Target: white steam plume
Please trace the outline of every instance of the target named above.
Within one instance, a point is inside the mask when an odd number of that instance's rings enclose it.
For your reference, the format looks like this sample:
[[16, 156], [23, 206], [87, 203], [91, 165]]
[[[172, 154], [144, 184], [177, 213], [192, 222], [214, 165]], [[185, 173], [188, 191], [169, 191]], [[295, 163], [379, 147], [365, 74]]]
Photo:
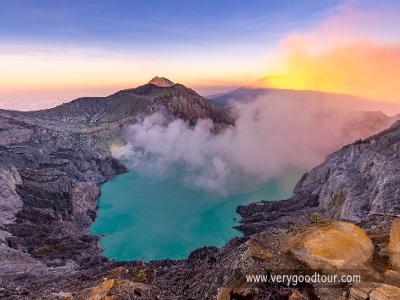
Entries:
[[128, 127], [125, 134], [127, 144], [113, 153], [117, 157], [128, 161], [128, 166], [136, 171], [153, 176], [175, 176], [183, 180], [188, 184], [214, 191], [227, 192], [253, 184], [259, 183], [278, 176], [287, 169], [294, 168], [308, 169], [321, 161], [331, 152], [343, 145], [376, 132], [389, 125], [390, 120], [383, 114], [352, 113], [343, 108], [343, 104], [320, 102], [316, 99], [298, 101], [294, 94], [283, 98], [279, 93], [269, 93], [249, 103], [233, 102], [233, 108], [237, 117], [235, 125], [218, 134], [212, 133], [212, 122], [208, 120], [200, 120], [195, 127], [191, 127], [181, 120], [168, 121], [160, 112], [146, 118], [142, 121]]

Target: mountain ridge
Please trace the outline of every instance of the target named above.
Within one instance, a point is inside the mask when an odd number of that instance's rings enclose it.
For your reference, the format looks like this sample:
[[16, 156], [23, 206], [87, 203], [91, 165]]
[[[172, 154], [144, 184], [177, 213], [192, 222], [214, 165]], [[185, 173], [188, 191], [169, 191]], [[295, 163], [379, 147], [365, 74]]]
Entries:
[[[81, 97], [55, 107], [47, 109], [35, 111], [25, 112], [12, 111], [12, 113], [21, 116], [35, 117], [41, 119], [52, 121], [83, 124], [87, 126], [95, 126], [104, 123], [116, 122], [120, 119], [128, 118], [132, 120], [159, 110], [161, 106], [164, 107], [166, 112], [172, 116], [179, 117], [187, 121], [191, 124], [195, 124], [199, 118], [209, 118], [217, 124], [227, 123], [232, 124], [233, 120], [224, 109], [210, 102], [192, 90], [180, 84], [175, 84], [169, 87], [160, 87], [151, 83], [147, 84], [135, 88], [122, 90], [104, 97]], [[2, 110], [3, 114], [11, 111]]]

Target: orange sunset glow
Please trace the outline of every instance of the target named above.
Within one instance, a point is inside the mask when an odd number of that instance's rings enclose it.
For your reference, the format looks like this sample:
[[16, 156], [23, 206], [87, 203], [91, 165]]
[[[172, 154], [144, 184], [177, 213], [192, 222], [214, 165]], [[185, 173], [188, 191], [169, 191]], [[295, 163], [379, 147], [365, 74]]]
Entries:
[[[268, 58], [268, 66], [273, 68], [275, 72], [268, 70], [262, 80], [258, 81], [258, 85], [264, 87], [320, 91], [349, 94], [374, 99], [396, 102], [400, 102], [400, 86], [397, 81], [400, 76], [400, 40], [388, 30], [392, 22], [396, 22], [397, 18], [393, 13], [387, 11], [363, 12], [350, 9], [336, 14], [322, 22], [319, 26], [307, 31], [290, 33], [281, 40], [279, 45]], [[385, 29], [390, 34], [384, 34]]]
[[[304, 26], [296, 29], [279, 32], [274, 39], [251, 41], [239, 43], [233, 38], [222, 43], [211, 43], [206, 47], [197, 40], [187, 44], [178, 43], [160, 48], [147, 45], [136, 47], [131, 46], [121, 49], [115, 45], [108, 47], [99, 44], [69, 43], [64, 44], [38, 43], [0, 43], [0, 104], [2, 108], [30, 109], [50, 107], [77, 97], [90, 95], [95, 96], [107, 95], [120, 89], [139, 86], [155, 75], [162, 75], [191, 87], [204, 96], [216, 94], [244, 86], [321, 91], [354, 95], [372, 99], [394, 102], [400, 102], [398, 78], [400, 77], [400, 45], [395, 26], [398, 22], [396, 14], [385, 10], [375, 10], [362, 9], [350, 4], [340, 7], [322, 18], [311, 27]], [[264, 36], [272, 29], [265, 28], [257, 34]]]
[[394, 46], [380, 45], [368, 42], [355, 42], [350, 44], [341, 46], [318, 54], [310, 54], [301, 50], [292, 52], [283, 66], [282, 71], [278, 76], [272, 76], [264, 78], [260, 83], [261, 86], [267, 87], [307, 90], [313, 90], [329, 92], [350, 94], [373, 99], [382, 99], [395, 102], [400, 100], [400, 86], [398, 80], [400, 77], [400, 47], [396, 45]]

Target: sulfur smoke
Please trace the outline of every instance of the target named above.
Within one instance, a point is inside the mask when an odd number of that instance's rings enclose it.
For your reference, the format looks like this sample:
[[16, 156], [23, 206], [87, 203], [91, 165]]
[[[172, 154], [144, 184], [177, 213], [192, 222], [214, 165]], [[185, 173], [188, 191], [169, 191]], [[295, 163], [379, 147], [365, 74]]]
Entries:
[[283, 96], [278, 91], [258, 98], [249, 103], [232, 102], [231, 109], [237, 117], [235, 126], [230, 127], [217, 134], [212, 131], [213, 125], [210, 120], [200, 120], [193, 128], [180, 119], [170, 121], [161, 113], [154, 114], [127, 128], [125, 133], [126, 145], [113, 153], [117, 157], [126, 160], [131, 169], [154, 178], [173, 176], [189, 185], [208, 190], [227, 193], [244, 189], [256, 184], [281, 176], [285, 171], [292, 169], [306, 170], [323, 161], [326, 155], [345, 144], [378, 131], [389, 125], [389, 119], [381, 113], [355, 113], [345, 110], [342, 105], [320, 101], [313, 98], [298, 100], [295, 93]]

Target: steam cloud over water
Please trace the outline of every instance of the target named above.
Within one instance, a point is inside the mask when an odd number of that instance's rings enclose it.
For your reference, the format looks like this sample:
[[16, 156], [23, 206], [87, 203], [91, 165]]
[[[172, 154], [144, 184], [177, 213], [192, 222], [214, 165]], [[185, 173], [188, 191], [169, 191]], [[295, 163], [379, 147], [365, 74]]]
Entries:
[[209, 190], [227, 193], [280, 176], [284, 172], [289, 169], [307, 169], [323, 161], [326, 155], [343, 145], [376, 132], [389, 125], [385, 115], [377, 113], [371, 114], [350, 112], [337, 103], [320, 102], [316, 99], [298, 101], [295, 95], [283, 97], [278, 93], [270, 93], [249, 103], [234, 102], [231, 107], [237, 117], [235, 126], [230, 127], [218, 134], [212, 133], [213, 123], [209, 120], [200, 120], [195, 127], [191, 127], [180, 119], [169, 121], [160, 112], [150, 116], [142, 121], [128, 127], [125, 133], [126, 145], [112, 152], [116, 157], [127, 160], [130, 168], [140, 173], [151, 176], [175, 176], [188, 184]]

